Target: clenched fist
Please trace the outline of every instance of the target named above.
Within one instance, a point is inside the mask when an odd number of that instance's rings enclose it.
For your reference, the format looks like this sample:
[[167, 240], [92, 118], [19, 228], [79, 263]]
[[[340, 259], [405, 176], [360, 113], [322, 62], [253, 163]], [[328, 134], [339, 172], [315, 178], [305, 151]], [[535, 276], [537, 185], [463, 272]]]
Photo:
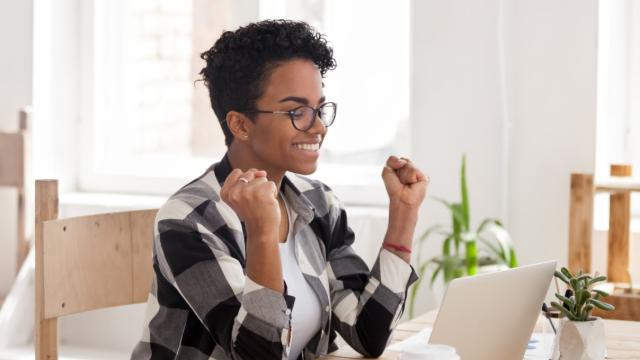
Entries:
[[419, 207], [426, 195], [429, 179], [407, 159], [390, 156], [387, 161], [386, 165], [383, 169], [382, 176], [391, 203], [396, 205], [412, 207]]
[[234, 169], [229, 175], [225, 181], [220, 193], [222, 200], [226, 203], [234, 210], [241, 220], [245, 222], [246, 226], [259, 233], [269, 233], [277, 230], [280, 224], [281, 218], [280, 210], [278, 202], [278, 190], [276, 184], [272, 181], [268, 181], [266, 171], [251, 169], [245, 172], [239, 169]]

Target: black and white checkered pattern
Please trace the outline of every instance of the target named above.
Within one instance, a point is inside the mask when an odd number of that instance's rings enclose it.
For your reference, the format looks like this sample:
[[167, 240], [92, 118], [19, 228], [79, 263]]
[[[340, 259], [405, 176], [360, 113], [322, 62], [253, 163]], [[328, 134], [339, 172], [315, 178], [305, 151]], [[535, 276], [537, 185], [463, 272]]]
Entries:
[[[286, 359], [290, 337], [295, 335], [295, 329], [290, 329], [290, 315], [296, 299], [261, 286], [245, 275], [245, 234], [243, 224], [232, 209], [219, 198], [220, 187], [232, 169], [226, 156], [201, 176], [178, 191], [162, 206], [156, 218], [153, 254], [154, 279], [147, 306], [147, 320], [142, 339], [134, 349], [131, 359]], [[298, 215], [293, 226], [296, 242], [295, 252], [304, 276], [322, 304], [322, 328], [306, 346], [303, 355], [304, 359], [311, 359], [335, 350], [336, 331], [356, 350], [366, 356], [377, 356], [382, 353], [402, 312], [408, 286], [418, 278], [411, 266], [392, 253], [382, 249], [371, 271], [351, 247], [355, 236], [348, 226], [345, 210], [330, 189], [320, 182], [287, 172], [282, 185], [287, 201]]]

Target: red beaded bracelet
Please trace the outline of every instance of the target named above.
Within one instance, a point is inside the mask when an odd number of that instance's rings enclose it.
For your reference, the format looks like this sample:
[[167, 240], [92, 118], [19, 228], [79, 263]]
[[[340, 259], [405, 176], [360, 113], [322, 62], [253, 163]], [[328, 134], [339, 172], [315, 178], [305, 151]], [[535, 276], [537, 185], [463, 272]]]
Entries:
[[388, 249], [400, 252], [409, 253], [413, 252], [411, 250], [411, 249], [403, 245], [399, 245], [391, 243], [383, 243], [383, 247]]

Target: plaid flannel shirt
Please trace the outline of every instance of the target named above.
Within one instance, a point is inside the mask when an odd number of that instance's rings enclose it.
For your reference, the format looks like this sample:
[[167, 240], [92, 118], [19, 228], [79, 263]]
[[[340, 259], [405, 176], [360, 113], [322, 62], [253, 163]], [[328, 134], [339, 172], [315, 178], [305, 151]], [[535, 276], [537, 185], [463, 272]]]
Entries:
[[[133, 351], [131, 359], [287, 359], [289, 343], [296, 330], [290, 327], [291, 311], [295, 305], [296, 298], [261, 286], [246, 276], [245, 241], [244, 225], [230, 207], [219, 198], [220, 189], [231, 170], [231, 166], [226, 156], [221, 161], [211, 166], [203, 175], [186, 185], [168, 199], [158, 212], [155, 224], [153, 248], [154, 277], [147, 305], [147, 321], [142, 338]], [[321, 328], [305, 347], [301, 358], [312, 359], [337, 349], [334, 341], [337, 332], [357, 351], [366, 356], [379, 356], [389, 342], [391, 333], [402, 313], [408, 287], [418, 278], [412, 267], [393, 253], [382, 249], [371, 271], [352, 248], [354, 234], [348, 225], [345, 209], [329, 188], [320, 182], [287, 172], [282, 183], [282, 191], [298, 216], [293, 226], [296, 245], [295, 253], [304, 277], [318, 298], [322, 308]]]

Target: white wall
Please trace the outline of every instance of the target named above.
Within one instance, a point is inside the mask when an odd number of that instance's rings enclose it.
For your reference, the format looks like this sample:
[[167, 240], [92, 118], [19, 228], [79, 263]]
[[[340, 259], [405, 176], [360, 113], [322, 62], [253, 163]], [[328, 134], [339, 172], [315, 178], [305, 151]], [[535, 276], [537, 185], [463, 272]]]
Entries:
[[[413, 123], [412, 153], [416, 163], [431, 175], [430, 194], [454, 200], [459, 199], [459, 170], [461, 153], [467, 152], [468, 168], [467, 172], [473, 224], [486, 217], [502, 217], [514, 238], [521, 265], [552, 258], [564, 263], [567, 257], [569, 181], [571, 171], [593, 172], [595, 160], [597, 20], [597, 0], [530, 1], [522, 0], [462, 0], [446, 1], [428, 0], [412, 2], [412, 52], [411, 119]], [[427, 201], [423, 213], [421, 227], [440, 222], [449, 222], [447, 211], [432, 201]], [[433, 298], [426, 296], [416, 310], [424, 310], [434, 306]], [[504, 28], [504, 58], [500, 56], [500, 28]], [[433, 243], [427, 248], [434, 253], [439, 252], [438, 244]]]
[[[18, 127], [18, 112], [20, 108], [32, 104], [32, 43], [33, 5], [31, 0], [20, 1], [0, 0], [0, 45], [2, 52], [0, 59], [0, 76], [2, 80], [0, 88], [0, 131], [16, 131]], [[15, 190], [0, 187], [0, 296], [6, 294], [13, 280], [15, 274], [16, 240], [16, 214], [17, 210]]]
[[532, 2], [524, 1], [507, 2], [508, 24], [508, 77], [511, 91], [509, 104], [513, 120], [511, 156], [509, 166], [509, 226], [518, 243], [523, 262], [539, 261], [553, 257], [563, 263], [567, 261], [570, 172], [594, 173], [595, 168], [596, 90], [597, 68], [597, 0], [571, 0], [557, 1], [549, 0]]
[[[462, 153], [467, 152], [473, 223], [487, 216], [504, 218], [515, 240], [522, 264], [550, 258], [566, 262], [569, 174], [573, 171], [594, 172], [595, 155], [597, 0], [540, 0], [535, 2], [523, 0], [425, 0], [412, 2], [412, 53], [411, 118], [414, 126], [411, 139], [413, 160], [432, 177], [430, 194], [457, 200], [459, 192], [458, 173]], [[8, 86], [0, 87], [0, 129], [15, 129], [17, 109], [32, 102], [32, 1], [0, 0], [0, 43], [9, 56], [0, 56], [0, 76]], [[13, 193], [2, 190], [0, 194], [0, 295], [8, 289], [14, 269], [15, 213]], [[450, 221], [446, 212], [431, 200], [423, 208], [421, 228], [433, 223]], [[504, 27], [504, 69], [500, 68], [499, 28]], [[62, 31], [78, 37], [74, 23]], [[418, 310], [433, 306], [433, 298], [427, 298]], [[73, 121], [74, 114], [59, 108], [58, 113], [70, 115], [65, 121]], [[64, 74], [60, 73], [61, 78], [49, 79], [54, 84], [62, 82]], [[70, 62], [64, 69], [73, 71], [74, 63]], [[508, 95], [505, 103], [500, 96], [504, 90]], [[437, 244], [431, 244], [430, 251], [437, 251]], [[501, 70], [506, 76], [503, 83]]]

